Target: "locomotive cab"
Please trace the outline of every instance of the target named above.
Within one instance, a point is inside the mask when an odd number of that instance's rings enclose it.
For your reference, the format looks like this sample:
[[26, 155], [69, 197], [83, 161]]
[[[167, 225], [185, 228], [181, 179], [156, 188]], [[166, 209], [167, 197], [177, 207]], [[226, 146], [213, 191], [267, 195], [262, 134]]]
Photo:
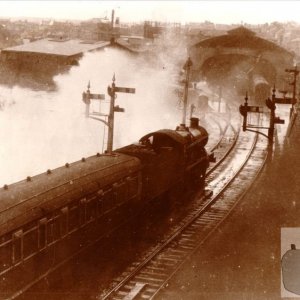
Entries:
[[143, 137], [139, 140], [139, 144], [147, 149], [152, 150], [156, 153], [158, 154], [165, 151], [182, 151], [182, 147], [180, 147], [180, 144], [176, 143], [172, 138], [167, 135], [160, 133], [154, 132], [156, 133], [151, 133]]

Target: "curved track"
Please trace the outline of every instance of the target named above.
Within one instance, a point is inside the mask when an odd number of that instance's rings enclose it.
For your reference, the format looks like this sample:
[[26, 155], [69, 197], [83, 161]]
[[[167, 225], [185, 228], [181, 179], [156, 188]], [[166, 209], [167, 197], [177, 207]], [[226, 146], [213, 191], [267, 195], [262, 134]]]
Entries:
[[[229, 120], [228, 115], [224, 115], [223, 119], [213, 114], [209, 121], [214, 121], [213, 123], [214, 125], [212, 129], [213, 129], [213, 136], [216, 136], [215, 140], [212, 144], [212, 149], [214, 149], [218, 147], [222, 141], [222, 140], [227, 138], [225, 136], [228, 128]], [[23, 289], [19, 291], [10, 298], [8, 299], [14, 299], [22, 295], [26, 294], [26, 292], [31, 292], [31, 290], [35, 288], [34, 286], [38, 284], [42, 281], [42, 279], [48, 276], [53, 272], [59, 270], [57, 269], [63, 268], [63, 265], [67, 263], [72, 259], [73, 259], [79, 254], [84, 251], [89, 247], [93, 245], [92, 244], [88, 244], [83, 247], [71, 257], [67, 260], [63, 261], [63, 263], [56, 266], [52, 268], [47, 273], [40, 277], [36, 280], [32, 282]], [[106, 237], [107, 237], [114, 233], [114, 232], [128, 223], [128, 220], [123, 220], [125, 221], [121, 225], [114, 228], [112, 228], [110, 232], [106, 233]], [[102, 235], [100, 239], [104, 238]], [[133, 219], [136, 216], [132, 216]]]
[[118, 279], [113, 288], [104, 295], [97, 297], [101, 299], [152, 299], [165, 285], [178, 269], [181, 265], [193, 252], [197, 250], [210, 235], [229, 214], [246, 192], [262, 169], [267, 157], [267, 153], [266, 140], [257, 136], [243, 134], [241, 137], [236, 131], [236, 137], [233, 142], [234, 146], [229, 147], [223, 157], [209, 172], [207, 182], [207, 186], [214, 192], [214, 196], [205, 200], [200, 195], [196, 198], [188, 215], [174, 229], [172, 234], [152, 251], [146, 259], [132, 267]]

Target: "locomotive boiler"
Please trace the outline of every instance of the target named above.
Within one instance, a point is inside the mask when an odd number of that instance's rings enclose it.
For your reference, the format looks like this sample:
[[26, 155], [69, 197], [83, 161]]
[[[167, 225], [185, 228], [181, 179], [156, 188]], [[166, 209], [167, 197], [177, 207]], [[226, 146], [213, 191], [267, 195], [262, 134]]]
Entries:
[[0, 295], [1, 299], [13, 299], [47, 275], [113, 230], [134, 216], [147, 204], [151, 201], [165, 195], [179, 184], [189, 187], [190, 185], [204, 187], [205, 173], [209, 163], [209, 156], [205, 150], [205, 146], [208, 140], [208, 134], [204, 127], [199, 126], [197, 118], [192, 118], [190, 128], [183, 125], [179, 126], [174, 130], [161, 130], [150, 133], [141, 138], [138, 143], [126, 146], [116, 150], [109, 154], [98, 154], [44, 173], [10, 185], [6, 185], [0, 189]]

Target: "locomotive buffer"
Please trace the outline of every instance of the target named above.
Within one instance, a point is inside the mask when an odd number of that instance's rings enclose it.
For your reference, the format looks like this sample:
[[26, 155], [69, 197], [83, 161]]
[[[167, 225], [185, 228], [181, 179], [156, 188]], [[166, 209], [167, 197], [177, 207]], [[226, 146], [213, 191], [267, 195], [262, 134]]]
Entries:
[[[135, 93], [135, 88], [119, 87], [115, 86], [115, 73], [112, 80], [112, 85], [107, 87], [107, 91], [110, 97], [110, 103], [109, 110], [108, 114], [102, 114], [101, 111], [90, 114], [90, 108], [91, 100], [105, 100], [105, 94], [94, 94], [90, 92], [90, 81], [88, 84], [88, 88], [86, 92], [83, 92], [82, 97], [83, 102], [86, 104], [86, 110], [85, 114], [87, 118], [91, 118], [103, 122], [108, 128], [108, 133], [107, 146], [106, 153], [111, 154], [113, 150], [113, 142], [114, 120], [114, 112], [125, 112], [125, 109], [118, 106], [119, 105], [115, 106], [116, 92], [129, 93]], [[105, 118], [94, 117], [96, 116], [104, 117]], [[106, 120], [107, 117], [107, 122]]]

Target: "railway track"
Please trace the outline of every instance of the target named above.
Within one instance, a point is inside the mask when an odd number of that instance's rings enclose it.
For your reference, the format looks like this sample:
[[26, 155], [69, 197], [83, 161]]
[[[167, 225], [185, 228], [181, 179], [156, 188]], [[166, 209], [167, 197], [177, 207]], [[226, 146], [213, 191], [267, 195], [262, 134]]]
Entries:
[[[210, 149], [214, 149], [219, 148], [223, 150], [227, 148], [223, 146], [229, 141], [228, 133], [230, 130], [230, 118], [229, 114], [224, 114], [220, 119], [220, 116], [217, 116], [212, 114], [210, 120], [210, 121], [214, 120], [214, 131], [213, 136], [215, 136], [219, 138], [215, 139], [213, 143], [211, 143]], [[27, 291], [29, 295], [31, 291], [35, 289], [34, 285], [38, 285], [40, 281], [44, 278], [44, 276], [40, 278], [39, 277], [37, 281], [32, 282], [22, 290], [13, 296], [11, 299], [27, 293]], [[112, 233], [119, 228], [112, 228], [112, 231], [107, 234], [107, 237]], [[155, 250], [155, 244], [152, 249], [147, 249], [147, 253], [150, 251]], [[127, 220], [125, 221], [124, 219], [124, 223], [121, 224], [120, 228], [124, 226], [127, 222]], [[90, 246], [92, 245], [87, 245], [87, 247], [82, 247], [81, 251]], [[73, 258], [79, 254], [80, 253], [74, 253], [74, 257], [71, 258]], [[63, 266], [58, 264], [57, 268], [61, 268]], [[52, 268], [51, 271], [57, 271], [56, 268]], [[64, 261], [63, 264], [67, 263], [67, 261]], [[163, 236], [162, 239], [164, 239], [166, 235]], [[24, 297], [26, 298], [26, 294]]]
[[[232, 126], [231, 123], [231, 110], [229, 106], [227, 106], [228, 108], [227, 109], [228, 113], [226, 113], [220, 114], [211, 112], [207, 114], [209, 116], [209, 120], [210, 120], [209, 124], [214, 123], [217, 127], [218, 129], [213, 130], [210, 134], [209, 140], [207, 145], [206, 146], [207, 150], [211, 152], [218, 148], [226, 136], [229, 128]], [[215, 132], [219, 130], [219, 135]], [[209, 127], [207, 124], [205, 127]]]
[[96, 298], [101, 299], [153, 299], [166, 284], [188, 257], [202, 245], [207, 238], [211, 235], [221, 222], [225, 220], [232, 210], [250, 187], [261, 170], [267, 157], [267, 151], [266, 140], [253, 135], [241, 134], [229, 125], [231, 132], [229, 135], [231, 139], [231, 145], [225, 150], [224, 144], [230, 145], [228, 135], [224, 136], [218, 147], [224, 150], [217, 164], [208, 171], [207, 187], [214, 191], [214, 196], [205, 200], [199, 195], [195, 200], [189, 213], [179, 224], [174, 227], [172, 234], [155, 248], [148, 257], [133, 265], [117, 279], [116, 279], [112, 288]]
[[[205, 123], [204, 126], [208, 131], [210, 136], [207, 144], [206, 147], [209, 151], [213, 151], [214, 149], [218, 147], [218, 145], [221, 141], [225, 134], [228, 127], [226, 122], [226, 124], [222, 126], [221, 121], [216, 118], [211, 118], [209, 124], [209, 125]], [[212, 122], [213, 124], [215, 126], [212, 126]]]

